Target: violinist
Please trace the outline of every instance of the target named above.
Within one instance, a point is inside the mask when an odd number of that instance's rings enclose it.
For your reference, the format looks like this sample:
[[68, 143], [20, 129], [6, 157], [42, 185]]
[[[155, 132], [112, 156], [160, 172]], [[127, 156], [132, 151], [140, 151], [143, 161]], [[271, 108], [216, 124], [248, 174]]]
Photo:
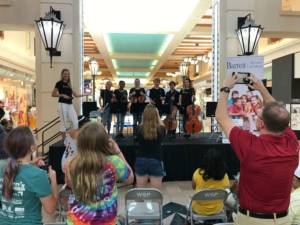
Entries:
[[176, 132], [177, 125], [176, 116], [178, 108], [179, 100], [179, 93], [175, 88], [176, 84], [174, 81], [170, 81], [169, 84], [170, 90], [166, 93], [165, 106], [167, 116], [167, 120], [164, 120], [165, 124], [168, 129], [168, 134], [175, 134]]
[[116, 138], [124, 138], [123, 131], [125, 115], [126, 115], [128, 103], [128, 95], [127, 90], [123, 89], [125, 88], [125, 81], [121, 81], [123, 80], [119, 81], [119, 88], [114, 91], [114, 97], [116, 100], [116, 118], [117, 116], [116, 131], [117, 135]]
[[107, 128], [108, 135], [109, 133], [110, 135], [111, 123], [112, 119], [111, 104], [113, 102], [111, 102], [113, 95], [113, 91], [111, 90], [112, 84], [112, 82], [111, 81], [107, 81], [105, 85], [105, 89], [101, 90], [100, 93], [99, 104], [101, 108], [100, 109], [101, 113], [102, 111], [102, 120], [103, 126]]
[[160, 83], [160, 79], [159, 78], [155, 78], [153, 82], [154, 86], [154, 87], [150, 89], [150, 93], [149, 95], [151, 104], [155, 105], [157, 108], [159, 112], [160, 117], [162, 116], [163, 108], [163, 102], [165, 98], [165, 93], [164, 89], [159, 87]]
[[186, 110], [188, 106], [193, 104], [195, 100], [195, 90], [192, 86], [192, 83], [190, 79], [189, 78], [185, 78], [183, 81], [183, 87], [180, 92], [180, 95], [179, 100], [181, 108], [181, 112], [183, 116], [183, 126], [184, 132], [186, 132], [185, 125], [186, 122], [188, 118], [188, 114], [187, 114]]
[[134, 87], [130, 89], [129, 96], [131, 102], [130, 111], [133, 116], [133, 128], [134, 136], [136, 133], [137, 125], [141, 124], [142, 114], [143, 113], [145, 106], [146, 92], [144, 88], [140, 87], [140, 79], [136, 78], [134, 82]]

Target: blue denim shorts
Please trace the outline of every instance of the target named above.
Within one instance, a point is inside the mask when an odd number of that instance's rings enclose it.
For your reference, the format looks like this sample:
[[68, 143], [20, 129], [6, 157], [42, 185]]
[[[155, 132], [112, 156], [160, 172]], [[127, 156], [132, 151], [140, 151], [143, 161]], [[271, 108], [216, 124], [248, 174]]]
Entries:
[[159, 160], [155, 159], [139, 157], [136, 158], [135, 167], [135, 171], [136, 175], [141, 176], [146, 176], [163, 177], [166, 175], [164, 168], [163, 162]]

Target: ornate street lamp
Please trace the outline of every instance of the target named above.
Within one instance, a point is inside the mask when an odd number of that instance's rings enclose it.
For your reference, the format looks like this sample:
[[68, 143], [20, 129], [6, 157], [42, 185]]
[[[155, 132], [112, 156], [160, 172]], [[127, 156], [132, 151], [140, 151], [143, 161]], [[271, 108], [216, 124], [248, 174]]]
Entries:
[[89, 67], [93, 80], [93, 100], [95, 103], [95, 77], [98, 73], [99, 67], [98, 63], [96, 59], [92, 58], [89, 63]]
[[260, 25], [256, 25], [254, 20], [252, 19], [251, 18], [251, 14], [249, 14], [244, 17], [239, 17], [238, 20], [238, 28], [236, 31], [239, 40], [243, 55], [252, 55], [254, 54], [263, 30], [263, 27]]
[[50, 59], [50, 66], [52, 69], [52, 57], [55, 56], [61, 56], [61, 52], [57, 51], [58, 46], [60, 42], [65, 25], [64, 26], [63, 21], [60, 20], [60, 11], [57, 11], [50, 7], [50, 11], [48, 13], [47, 12], [45, 17], [35, 21], [41, 37], [44, 46], [46, 51], [49, 51]]

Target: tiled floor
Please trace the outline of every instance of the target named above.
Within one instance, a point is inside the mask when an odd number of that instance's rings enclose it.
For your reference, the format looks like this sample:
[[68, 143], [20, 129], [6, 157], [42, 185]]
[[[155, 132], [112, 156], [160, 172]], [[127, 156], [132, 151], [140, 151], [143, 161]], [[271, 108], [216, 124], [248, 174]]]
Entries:
[[[191, 197], [194, 192], [191, 187], [191, 182], [189, 181], [187, 182], [178, 181], [174, 182], [164, 182], [162, 187], [163, 199], [164, 204], [166, 204], [169, 202], [175, 202], [180, 204], [187, 205], [189, 202], [190, 197]], [[119, 207], [119, 214], [124, 215], [124, 198], [126, 191], [132, 188], [132, 186], [130, 187], [124, 187], [119, 189], [118, 201]], [[49, 222], [54, 222], [57, 220], [56, 216], [52, 216], [46, 215], [44, 213], [44, 222], [51, 223]], [[169, 225], [173, 218], [173, 216], [170, 216], [164, 220], [164, 225]]]

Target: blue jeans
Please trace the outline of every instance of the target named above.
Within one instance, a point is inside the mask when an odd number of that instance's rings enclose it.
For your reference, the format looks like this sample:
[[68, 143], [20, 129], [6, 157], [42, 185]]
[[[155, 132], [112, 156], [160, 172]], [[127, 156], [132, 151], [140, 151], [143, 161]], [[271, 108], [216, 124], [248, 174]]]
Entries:
[[109, 133], [110, 135], [111, 123], [112, 119], [112, 115], [109, 107], [103, 112], [102, 116], [102, 120], [103, 126], [107, 128], [108, 135]]
[[135, 173], [139, 176], [146, 176], [163, 177], [166, 175], [164, 168], [163, 162], [159, 160], [150, 158], [138, 157], [136, 158], [135, 167]]
[[116, 128], [116, 133], [118, 134], [123, 133], [124, 122], [125, 116], [127, 114], [121, 113], [117, 113], [116, 115], [117, 119]]

